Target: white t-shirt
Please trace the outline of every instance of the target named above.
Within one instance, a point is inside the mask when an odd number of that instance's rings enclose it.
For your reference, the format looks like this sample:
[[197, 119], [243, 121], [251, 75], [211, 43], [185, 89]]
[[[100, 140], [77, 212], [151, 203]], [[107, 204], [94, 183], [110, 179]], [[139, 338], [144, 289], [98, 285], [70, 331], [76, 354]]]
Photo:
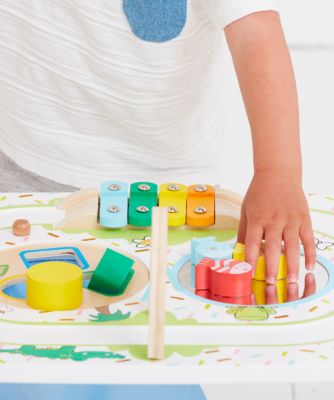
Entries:
[[176, 38], [160, 43], [144, 40], [134, 35], [123, 7], [123, 0], [27, 0], [23, 1], [1, 0], [0, 5], [0, 149], [24, 168], [62, 183], [85, 187], [110, 179], [130, 181], [151, 180], [158, 183], [176, 180], [186, 183], [196, 182], [217, 183], [222, 162], [217, 137], [221, 134], [222, 80], [222, 28], [245, 15], [262, 10], [277, 9], [274, 0], [187, 0], [187, 19], [182, 31]]

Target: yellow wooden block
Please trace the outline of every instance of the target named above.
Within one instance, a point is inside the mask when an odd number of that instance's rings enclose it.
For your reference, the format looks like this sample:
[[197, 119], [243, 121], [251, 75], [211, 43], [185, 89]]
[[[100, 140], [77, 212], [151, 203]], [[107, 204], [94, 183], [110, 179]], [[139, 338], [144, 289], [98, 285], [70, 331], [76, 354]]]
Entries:
[[186, 214], [187, 192], [187, 187], [184, 185], [176, 183], [168, 183], [160, 185], [159, 191], [159, 206], [168, 208], [168, 226], [180, 226], [185, 225], [186, 221]]
[[241, 261], [245, 261], [245, 245], [241, 243], [236, 243], [236, 244], [233, 250], [233, 259], [235, 259]]
[[279, 304], [287, 302], [287, 292], [288, 284], [287, 279], [281, 279], [276, 282], [277, 293], [278, 295], [278, 302]]
[[[255, 274], [253, 278], [260, 281], [265, 281], [265, 271], [266, 267], [264, 254], [263, 253], [263, 249], [261, 249], [261, 254], [257, 262]], [[287, 276], [287, 264], [285, 255], [281, 254], [279, 263], [278, 270], [277, 280], [285, 279]], [[241, 243], [237, 243], [233, 251], [233, 258], [241, 261], [245, 261], [245, 245]]]
[[70, 310], [78, 308], [82, 304], [83, 290], [82, 286], [83, 278], [82, 270], [77, 266], [73, 264], [65, 262], [45, 262], [33, 266], [28, 269], [27, 276], [27, 303], [31, 308], [40, 310], [51, 311]]

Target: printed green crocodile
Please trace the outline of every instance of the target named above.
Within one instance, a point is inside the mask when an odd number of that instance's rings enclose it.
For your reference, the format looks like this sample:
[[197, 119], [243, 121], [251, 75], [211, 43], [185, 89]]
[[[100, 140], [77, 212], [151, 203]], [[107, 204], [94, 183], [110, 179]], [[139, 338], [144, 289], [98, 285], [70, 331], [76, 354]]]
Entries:
[[53, 359], [68, 359], [76, 361], [85, 361], [92, 358], [109, 359], [124, 359], [126, 356], [108, 351], [81, 351], [79, 352], [75, 351], [76, 346], [62, 346], [58, 348], [38, 348], [32, 345], [23, 345], [16, 349], [0, 349], [0, 353], [20, 354], [24, 356], [30, 356]]

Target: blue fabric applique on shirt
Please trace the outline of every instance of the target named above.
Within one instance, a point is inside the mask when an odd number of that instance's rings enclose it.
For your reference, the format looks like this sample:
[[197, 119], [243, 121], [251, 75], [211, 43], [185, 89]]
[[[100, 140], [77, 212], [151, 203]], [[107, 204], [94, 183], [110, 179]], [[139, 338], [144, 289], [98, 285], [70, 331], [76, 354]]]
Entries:
[[123, 0], [123, 8], [133, 32], [137, 37], [146, 41], [155, 42], [164, 42], [170, 40], [179, 36], [185, 25], [187, 17], [187, 0]]

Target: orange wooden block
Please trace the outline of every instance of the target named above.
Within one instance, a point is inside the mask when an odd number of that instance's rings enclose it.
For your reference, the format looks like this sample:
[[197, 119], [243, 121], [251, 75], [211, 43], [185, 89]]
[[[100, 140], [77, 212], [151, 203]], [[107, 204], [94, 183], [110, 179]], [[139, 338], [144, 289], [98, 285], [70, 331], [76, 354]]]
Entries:
[[189, 187], [188, 186], [187, 197], [187, 224], [191, 226], [204, 227], [213, 225], [215, 222], [215, 190], [212, 186], [206, 185], [194, 185]]

